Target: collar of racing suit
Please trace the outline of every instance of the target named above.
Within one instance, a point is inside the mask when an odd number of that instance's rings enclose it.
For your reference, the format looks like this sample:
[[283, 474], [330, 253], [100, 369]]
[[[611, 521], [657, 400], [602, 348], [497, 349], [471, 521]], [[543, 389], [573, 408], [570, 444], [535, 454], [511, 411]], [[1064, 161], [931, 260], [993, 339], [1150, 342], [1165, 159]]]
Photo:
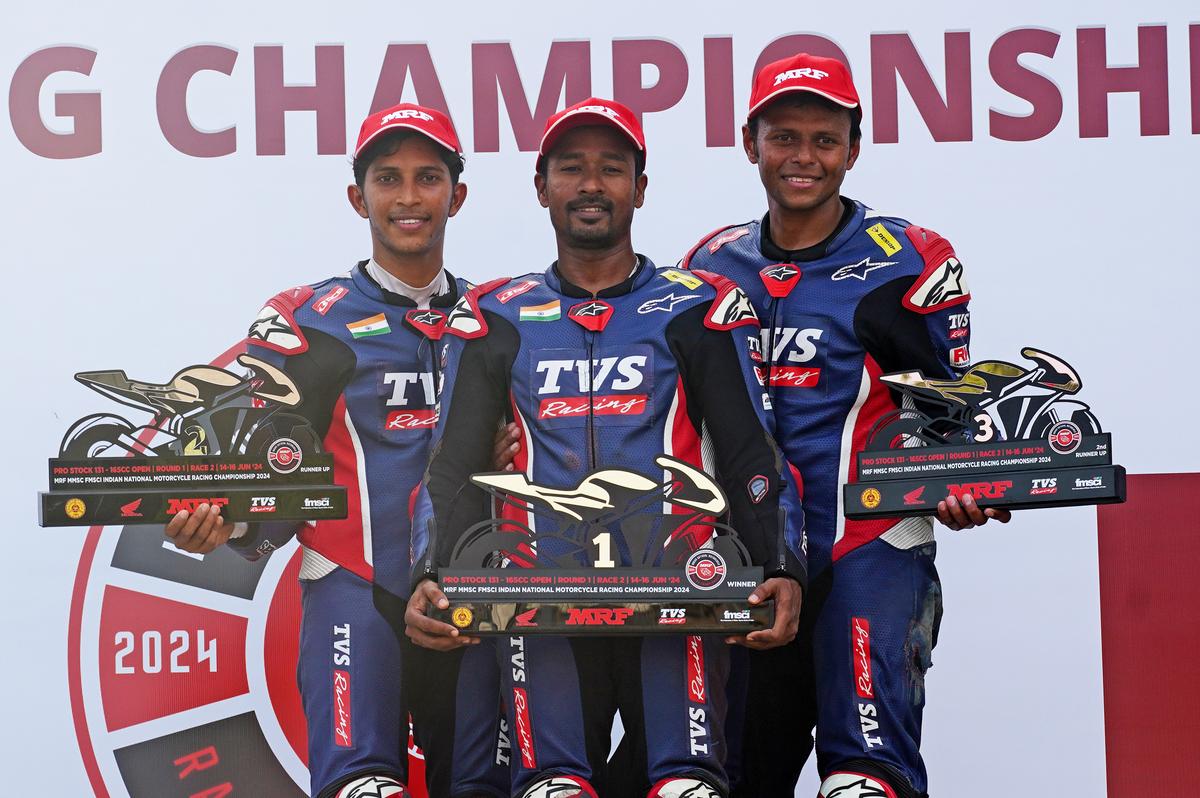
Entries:
[[[364, 292], [390, 305], [413, 307], [417, 307], [417, 302], [411, 297], [389, 290], [381, 285], [368, 271], [369, 260], [364, 260], [355, 265], [351, 276]], [[429, 307], [452, 307], [458, 300], [456, 278], [444, 268], [441, 274], [445, 281], [444, 291], [431, 297], [429, 301]]]
[[765, 258], [780, 263], [794, 263], [815, 261], [825, 256], [838, 236], [843, 232], [853, 217], [857, 208], [857, 203], [845, 197], [841, 197], [843, 212], [834, 230], [822, 242], [797, 250], [786, 250], [778, 246], [771, 237], [770, 230], [769, 213], [765, 214], [760, 223], [761, 234], [760, 239], [760, 251]]
[[604, 289], [594, 294], [572, 283], [560, 273], [556, 260], [546, 272], [546, 284], [552, 289], [568, 297], [589, 298], [602, 298], [619, 296], [627, 294], [644, 284], [653, 276], [654, 270], [648, 258], [637, 253], [634, 269], [624, 281]]

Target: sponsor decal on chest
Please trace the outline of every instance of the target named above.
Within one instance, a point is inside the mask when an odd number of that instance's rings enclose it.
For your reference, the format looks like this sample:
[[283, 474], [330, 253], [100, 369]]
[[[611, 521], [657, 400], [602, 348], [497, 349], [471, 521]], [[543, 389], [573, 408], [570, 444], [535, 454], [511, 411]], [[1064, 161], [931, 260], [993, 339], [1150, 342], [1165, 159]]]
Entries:
[[320, 315], [324, 316], [334, 304], [343, 298], [349, 293], [348, 289], [342, 286], [337, 286], [325, 294], [313, 303], [312, 309]]
[[707, 243], [707, 248], [710, 253], [715, 253], [723, 246], [744, 237], [750, 233], [750, 227], [742, 227], [720, 234]]
[[384, 399], [385, 412], [384, 433], [390, 433], [426, 429], [431, 429], [436, 425], [438, 417], [433, 372], [392, 372], [384, 371], [382, 375], [380, 392]]
[[896, 265], [898, 261], [881, 260], [877, 261], [867, 257], [855, 263], [838, 268], [831, 275], [832, 281], [839, 281], [853, 278], [865, 282], [869, 274], [883, 268]]
[[495, 294], [497, 300], [502, 304], [506, 304], [513, 299], [540, 285], [537, 281], [531, 280], [527, 280], [504, 290], [500, 291]]
[[821, 378], [825, 355], [824, 348], [828, 340], [827, 322], [810, 319], [798, 319], [795, 324], [761, 330], [762, 348], [770, 363], [768, 378], [770, 385], [785, 388], [814, 388], [822, 385]]
[[865, 229], [871, 238], [883, 251], [886, 256], [892, 256], [898, 252], [903, 248], [901, 244], [886, 228], [883, 223], [879, 222]]
[[608, 423], [620, 423], [622, 419], [633, 419], [634, 423], [643, 423], [653, 385], [654, 356], [652, 347], [645, 345], [632, 345], [595, 351], [589, 360], [587, 349], [541, 349], [532, 351], [530, 362], [530, 399], [538, 419], [544, 423], [578, 418], [580, 425], [589, 417], [605, 417]]

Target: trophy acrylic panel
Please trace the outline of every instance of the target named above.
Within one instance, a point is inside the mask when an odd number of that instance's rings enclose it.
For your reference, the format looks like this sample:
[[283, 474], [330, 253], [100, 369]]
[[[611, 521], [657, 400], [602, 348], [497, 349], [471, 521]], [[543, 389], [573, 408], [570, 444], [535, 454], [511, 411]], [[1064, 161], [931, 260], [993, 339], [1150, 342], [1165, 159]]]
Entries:
[[879, 379], [902, 396], [902, 407], [881, 418], [870, 431], [865, 449], [857, 455], [855, 481], [843, 486], [845, 517], [853, 519], [931, 515], [944, 497], [971, 495], [980, 506], [1011, 509], [1116, 503], [1125, 501], [1125, 468], [1113, 463], [1111, 435], [1104, 432], [1090, 407], [1076, 398], [1083, 384], [1076, 371], [1061, 358], [1027, 346], [1021, 353], [1034, 364], [1027, 369], [1004, 361], [984, 361], [968, 369], [959, 380], [928, 379], [919, 371], [885, 374]]
[[244, 376], [214, 366], [194, 365], [181, 370], [165, 385], [131, 380], [121, 370], [80, 372], [75, 379], [114, 401], [150, 414], [150, 420], [140, 425], [110, 413], [96, 413], [78, 420], [65, 435], [57, 458], [49, 460], [49, 491], [39, 494], [39, 523], [43, 526], [89, 526], [99, 524], [163, 524], [181, 510], [194, 510], [203, 502], [221, 507], [223, 519], [234, 521], [313, 520], [346, 517], [345, 488], [333, 484], [332, 456], [322, 452], [319, 439], [305, 419], [288, 411], [300, 405], [301, 395], [293, 382], [281, 369], [244, 353], [236, 361], [249, 372]]
[[710, 476], [686, 463], [662, 454], [655, 461], [668, 476], [653, 478], [621, 468], [595, 470], [573, 488], [557, 489], [535, 484], [520, 472], [477, 473], [471, 480], [492, 497], [497, 514], [467, 530], [454, 545], [450, 566], [439, 572], [439, 585], [450, 601], [450, 608], [431, 613], [469, 634], [558, 634], [743, 633], [772, 626], [774, 610], [771, 602], [751, 606], [746, 598], [763, 579], [763, 568], [751, 565], [747, 551], [732, 528], [719, 520], [729, 510], [725, 494]]

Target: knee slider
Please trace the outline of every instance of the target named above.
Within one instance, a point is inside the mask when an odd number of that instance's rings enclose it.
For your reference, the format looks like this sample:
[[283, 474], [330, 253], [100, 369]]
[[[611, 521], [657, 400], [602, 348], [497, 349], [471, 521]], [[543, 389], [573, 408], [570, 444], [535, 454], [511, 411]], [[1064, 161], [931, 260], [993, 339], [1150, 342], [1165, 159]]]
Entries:
[[720, 792], [706, 782], [692, 778], [670, 778], [657, 783], [648, 794], [648, 798], [721, 798]]
[[897, 794], [889, 785], [875, 777], [860, 773], [848, 772], [836, 772], [829, 775], [822, 783], [817, 798], [897, 798]]
[[570, 775], [556, 775], [539, 780], [532, 785], [522, 794], [522, 798], [598, 798], [594, 788], [584, 779]]
[[401, 783], [389, 776], [372, 774], [354, 779], [346, 784], [335, 794], [335, 798], [408, 798], [409, 794]]

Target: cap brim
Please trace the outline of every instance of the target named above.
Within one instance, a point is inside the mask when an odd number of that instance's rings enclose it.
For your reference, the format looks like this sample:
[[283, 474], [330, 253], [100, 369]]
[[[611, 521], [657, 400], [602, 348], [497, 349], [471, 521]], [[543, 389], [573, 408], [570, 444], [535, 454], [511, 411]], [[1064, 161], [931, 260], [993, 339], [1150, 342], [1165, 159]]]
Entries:
[[796, 85], [775, 90], [750, 108], [746, 118], [752, 118], [766, 105], [774, 99], [783, 94], [794, 92], [806, 92], [815, 94], [850, 110], [858, 110], [861, 114], [861, 103], [844, 99], [810, 86]]
[[424, 128], [409, 122], [396, 121], [379, 128], [359, 144], [353, 154], [356, 158], [370, 143], [380, 136], [390, 131], [401, 128], [408, 129], [418, 132], [449, 151], [461, 155], [461, 150], [454, 145]]
[[539, 146], [539, 157], [545, 156], [548, 149], [552, 147], [560, 137], [574, 128], [594, 124], [613, 127], [621, 131], [635, 148], [640, 151], [644, 151], [644, 147], [630, 128], [617, 118], [593, 111], [585, 111], [579, 110], [564, 115], [545, 131]]

